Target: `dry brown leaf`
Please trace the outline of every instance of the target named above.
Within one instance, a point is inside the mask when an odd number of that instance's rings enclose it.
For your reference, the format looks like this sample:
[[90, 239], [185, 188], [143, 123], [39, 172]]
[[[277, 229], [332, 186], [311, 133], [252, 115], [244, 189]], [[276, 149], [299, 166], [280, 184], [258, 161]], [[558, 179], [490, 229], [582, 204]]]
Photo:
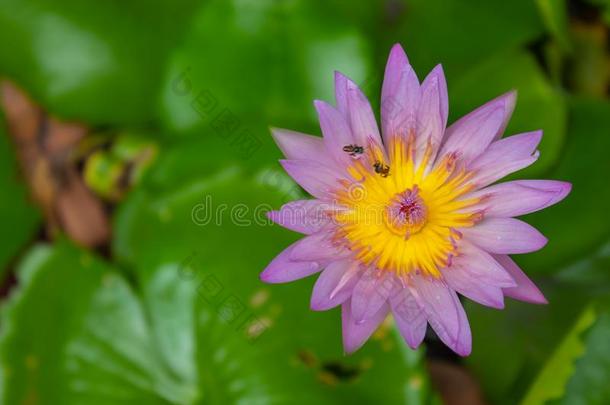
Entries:
[[88, 247], [96, 247], [106, 245], [110, 238], [110, 226], [107, 212], [103, 204], [87, 187], [77, 169], [76, 163], [72, 158], [73, 152], [82, 138], [88, 133], [87, 128], [80, 124], [61, 121], [48, 115], [30, 99], [27, 95], [11, 82], [5, 80], [0, 83], [0, 103], [5, 112], [9, 133], [14, 143], [21, 168], [29, 187], [31, 196], [41, 208], [46, 221], [48, 233], [53, 236], [62, 231], [79, 244]]

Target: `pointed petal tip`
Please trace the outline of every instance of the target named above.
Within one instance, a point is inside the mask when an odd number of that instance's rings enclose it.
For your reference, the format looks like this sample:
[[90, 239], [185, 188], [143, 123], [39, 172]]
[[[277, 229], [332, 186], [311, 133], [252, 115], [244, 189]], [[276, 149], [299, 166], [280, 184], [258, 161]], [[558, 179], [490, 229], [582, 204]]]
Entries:
[[541, 249], [544, 247], [548, 244], [548, 238], [541, 233], [540, 234], [537, 241], [539, 245], [539, 248], [537, 249]]
[[499, 310], [503, 310], [505, 308], [505, 304], [503, 299], [502, 299], [495, 301], [491, 301], [486, 304], [487, 307]]
[[543, 131], [542, 129], [538, 129], [530, 132], [531, 136], [532, 142], [536, 141], [535, 145], [537, 146], [540, 142], [543, 136]]
[[269, 211], [265, 214], [267, 218], [268, 219], [275, 223], [279, 222], [277, 221], [280, 214], [280, 211], [276, 210], [272, 210], [270, 211]]
[[516, 103], [517, 97], [517, 90], [514, 89], [500, 95], [488, 102], [487, 105], [493, 106], [493, 107], [497, 106], [501, 106], [506, 110], [510, 110], [511, 114]]
[[317, 99], [313, 101], [314, 106], [317, 112], [320, 119], [322, 119], [322, 117], [333, 117], [333, 114], [337, 112], [337, 110], [334, 106], [329, 103], [325, 101]]
[[396, 79], [401, 78], [399, 73], [406, 69], [410, 66], [408, 58], [404, 50], [400, 44], [396, 42], [392, 47], [389, 54], [386, 65], [385, 76], [391, 76]]
[[547, 304], [548, 302], [544, 295], [536, 285], [520, 268], [508, 255], [494, 255], [494, 257], [517, 282], [517, 286], [510, 288], [503, 288], [503, 292], [505, 296], [521, 301], [534, 304]]
[[279, 128], [270, 126], [269, 129], [271, 135], [277, 144], [280, 140], [278, 139], [283, 137], [283, 135], [282, 130]]
[[516, 103], [518, 95], [518, 91], [516, 89], [512, 89], [496, 98], [497, 101], [502, 103], [505, 108], [505, 110], [510, 111], [511, 115]]
[[264, 271], [259, 274], [259, 280], [265, 283], [271, 284], [275, 284], [274, 283], [272, 280], [272, 278], [269, 273], [268, 269], [265, 269]]
[[572, 183], [563, 181], [558, 181], [559, 185], [560, 184], [555, 201], [556, 202], [558, 202], [562, 200], [568, 196], [571, 192], [573, 187]]
[[272, 284], [281, 283], [287, 283], [304, 278], [321, 271], [321, 267], [320, 263], [313, 261], [294, 261], [289, 258], [297, 242], [295, 242], [284, 250], [271, 261], [259, 276], [260, 280], [266, 283]]
[[348, 356], [354, 353], [357, 349], [350, 349], [347, 347], [345, 342], [343, 342], [343, 354], [344, 356]]
[[275, 269], [270, 265], [268, 267], [259, 274], [259, 279], [263, 282], [269, 284], [278, 284], [286, 282], [287, 281], [281, 281], [278, 277], [277, 270]]
[[413, 350], [417, 350], [421, 344], [422, 343], [413, 343], [405, 340], [405, 342], [409, 348]]
[[472, 345], [470, 344], [462, 346], [458, 346], [454, 348], [453, 349], [455, 353], [462, 357], [468, 357], [472, 352]]
[[505, 295], [513, 299], [531, 304], [538, 305], [548, 305], [549, 302], [539, 289], [536, 287], [523, 291], [524, 290], [519, 291], [515, 289], [517, 291], [511, 291], [511, 289], [507, 289], [507, 291], [505, 291]]
[[522, 250], [524, 251], [515, 252], [515, 254], [528, 253], [535, 252], [544, 248], [548, 243], [548, 238], [541, 233], [540, 231], [535, 228], [530, 226], [532, 228], [532, 232], [531, 232], [528, 246]]
[[334, 73], [334, 77], [336, 82], [347, 80], [349, 80], [349, 79], [346, 75], [339, 71], [335, 70]]
[[358, 350], [365, 344], [368, 339], [361, 342], [352, 341], [351, 339], [347, 339], [344, 335], [343, 342], [344, 355], [350, 355], [357, 351]]
[[430, 72], [430, 74], [438, 75], [442, 75], [444, 78], [444, 70], [442, 64], [438, 63]]
[[392, 47], [390, 51], [390, 58], [395, 58], [398, 60], [403, 60], [408, 63], [408, 59], [406, 53], [404, 49], [400, 43], [395, 43]]
[[529, 304], [542, 305], [546, 305], [550, 303], [547, 299], [537, 286], [530, 280], [528, 285], [510, 289], [506, 289], [505, 295], [516, 300], [529, 303]]
[[268, 284], [278, 284], [289, 283], [307, 277], [320, 270], [320, 265], [316, 262], [297, 262], [295, 261], [286, 263], [283, 267], [278, 267], [277, 263], [272, 262], [259, 276], [260, 280]]
[[285, 154], [286, 144], [290, 143], [291, 138], [290, 137], [290, 131], [285, 129], [273, 127], [269, 127], [270, 132], [273, 139], [276, 144], [281, 151]]
[[410, 349], [415, 350], [416, 350], [420, 347], [423, 342], [423, 338], [422, 340], [416, 339], [417, 340], [410, 339], [406, 339], [403, 335], [403, 339], [404, 341]]
[[[336, 90], [335, 98], [340, 98], [338, 99], [342, 98], [336, 96], [343, 94], [344, 90], [346, 89], [348, 84], [351, 80], [345, 75], [337, 70], [334, 71], [335, 83], [335, 92]], [[337, 105], [341, 101], [343, 100], [337, 100]]]
[[455, 353], [462, 357], [466, 357], [470, 355], [472, 351], [472, 336], [469, 332], [468, 334], [458, 337], [453, 343], [450, 347]]

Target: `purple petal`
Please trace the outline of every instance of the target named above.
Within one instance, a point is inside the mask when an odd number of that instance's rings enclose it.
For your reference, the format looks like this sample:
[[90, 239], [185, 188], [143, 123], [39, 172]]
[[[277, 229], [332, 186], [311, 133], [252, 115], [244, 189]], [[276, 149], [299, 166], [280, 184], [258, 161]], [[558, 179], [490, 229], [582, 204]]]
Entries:
[[272, 135], [278, 146], [286, 158], [292, 160], [312, 160], [320, 162], [326, 165], [334, 162], [328, 153], [321, 137], [310, 135], [284, 129], [271, 128]]
[[447, 123], [448, 105], [447, 87], [443, 70], [441, 65], [437, 65], [424, 80], [421, 87], [421, 98], [417, 116], [417, 145], [416, 149], [417, 159], [419, 162], [429, 142], [432, 147], [432, 157], [434, 157], [442, 140], [444, 131]]
[[407, 70], [410, 66], [406, 54], [400, 44], [395, 44], [392, 48], [389, 55], [384, 74], [384, 79], [382, 87], [382, 100], [389, 96], [393, 96], [401, 80], [403, 72]]
[[382, 145], [378, 127], [373, 111], [367, 98], [354, 82], [346, 78], [347, 86], [347, 96], [349, 121], [353, 137], [357, 145], [367, 145], [371, 138], [376, 145]]
[[412, 279], [413, 285], [411, 291], [425, 312], [431, 326], [435, 331], [440, 339], [449, 347], [458, 354], [462, 356], [470, 355], [472, 342], [470, 328], [463, 307], [454, 291], [447, 286], [442, 280], [433, 280], [422, 277], [415, 277]]
[[349, 116], [348, 93], [348, 78], [336, 70], [334, 75], [335, 83], [335, 97], [337, 109], [345, 118], [347, 121]]
[[489, 252], [499, 254], [506, 254], [529, 253], [540, 249], [547, 244], [547, 240], [540, 232], [530, 225], [522, 221], [512, 218], [488, 218], [470, 228], [465, 228], [460, 230], [466, 239]]
[[301, 239], [294, 244], [290, 254], [290, 259], [296, 261], [326, 261], [333, 260], [349, 256], [350, 252], [338, 245], [333, 240], [333, 233], [322, 231], [307, 236]]
[[370, 267], [362, 276], [353, 289], [351, 302], [352, 306], [351, 314], [353, 318], [357, 323], [361, 323], [374, 316], [382, 305], [386, 303], [389, 297], [399, 287], [399, 283], [392, 275], [385, 272], [381, 273]]
[[401, 335], [412, 349], [416, 349], [420, 345], [424, 338], [426, 333], [427, 321], [425, 313], [408, 289], [404, 288], [390, 298], [390, 303], [394, 318]]
[[445, 132], [445, 140], [438, 158], [440, 158], [452, 152], [457, 152], [461, 158], [461, 162], [468, 163], [486, 150], [489, 145], [502, 129], [506, 118], [506, 112], [510, 103], [514, 103], [514, 93], [509, 93], [493, 100], [487, 103], [460, 119], [449, 127]]
[[471, 272], [465, 267], [452, 267], [443, 271], [443, 277], [449, 286], [461, 294], [474, 301], [487, 306], [500, 309], [504, 307], [504, 296], [501, 288], [494, 285], [487, 284], [477, 277], [477, 273]]
[[542, 293], [538, 288], [524, 273], [510, 257], [505, 255], [494, 255], [494, 257], [511, 275], [517, 284], [515, 287], [507, 288], [503, 289], [505, 295], [512, 298], [526, 302], [537, 304], [547, 304], [548, 302]]
[[473, 279], [477, 279], [482, 283], [502, 288], [507, 287], [512, 287], [516, 286], [515, 280], [506, 271], [490, 254], [466, 240], [463, 239], [458, 242], [458, 255], [452, 259], [451, 267], [446, 270], [451, 272], [453, 268], [458, 268], [471, 274]]
[[345, 209], [337, 205], [331, 204], [317, 200], [296, 200], [283, 205], [279, 211], [271, 211], [266, 215], [274, 222], [288, 229], [305, 234], [311, 234], [320, 231], [331, 222], [330, 213], [340, 211]]
[[405, 59], [396, 60], [398, 57], [393, 58], [391, 53], [384, 79], [381, 102], [381, 116], [383, 137], [386, 145], [389, 145], [393, 137], [398, 136], [406, 138], [411, 132], [415, 133], [417, 122], [417, 111], [420, 101], [420, 88], [419, 81], [414, 71]]
[[478, 191], [469, 195], [468, 198], [483, 198], [482, 202], [477, 206], [481, 209], [483, 209], [486, 217], [511, 217], [518, 216], [541, 210], [554, 204], [562, 200], [568, 195], [571, 190], [571, 184], [566, 182], [547, 180], [521, 180], [497, 184]]
[[356, 142], [352, 134], [348, 123], [345, 118], [345, 116], [332, 106], [320, 100], [315, 100], [314, 104], [318, 114], [321, 128], [323, 135], [323, 141], [327, 149], [337, 162], [345, 165], [350, 163], [348, 155], [343, 150], [344, 146], [352, 144]]
[[310, 306], [312, 310], [318, 311], [322, 311], [330, 309], [341, 304], [350, 298], [354, 286], [358, 280], [358, 270], [353, 261], [349, 260], [341, 260], [330, 263], [318, 278], [313, 289]]
[[539, 154], [536, 149], [542, 137], [542, 131], [535, 131], [512, 136], [493, 142], [485, 152], [471, 163], [468, 168], [476, 173], [471, 182], [478, 184], [479, 187], [483, 187], [514, 172], [524, 168], [535, 162], [538, 158]]
[[342, 306], [342, 319], [343, 341], [344, 349], [347, 354], [352, 353], [360, 348], [384, 320], [389, 312], [389, 307], [387, 303], [383, 305], [374, 316], [362, 323], [356, 323], [351, 314], [351, 300], [346, 300]]
[[502, 136], [514, 111], [516, 103], [517, 97], [517, 91], [513, 90], [499, 97], [505, 99], [504, 108], [504, 118], [503, 122], [494, 139], [495, 140], [500, 139]]
[[317, 198], [324, 199], [332, 198], [334, 192], [338, 189], [340, 185], [339, 181], [342, 177], [340, 173], [328, 167], [323, 166], [319, 163], [311, 160], [280, 160], [280, 163], [288, 174], [304, 189], [310, 194]]
[[292, 250], [298, 242], [296, 242], [287, 248], [274, 258], [264, 271], [260, 275], [261, 280], [268, 283], [284, 283], [289, 282], [303, 278], [318, 272], [321, 270], [321, 264], [314, 261], [302, 261], [296, 262], [290, 259], [291, 252]]

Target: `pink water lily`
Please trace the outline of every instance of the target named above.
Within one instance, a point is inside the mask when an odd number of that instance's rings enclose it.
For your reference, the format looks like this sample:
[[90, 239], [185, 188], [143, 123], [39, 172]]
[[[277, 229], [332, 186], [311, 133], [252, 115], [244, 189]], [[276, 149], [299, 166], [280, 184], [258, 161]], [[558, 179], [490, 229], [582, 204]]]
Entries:
[[336, 108], [322, 101], [315, 101], [323, 138], [280, 129], [273, 130], [273, 136], [286, 158], [281, 164], [291, 177], [315, 199], [294, 201], [268, 214], [273, 221], [287, 228], [306, 235], [279, 254], [261, 274], [261, 280], [270, 283], [290, 282], [320, 272], [311, 297], [311, 309], [321, 311], [341, 305], [344, 347], [348, 354], [360, 348], [390, 312], [409, 347], [416, 348], [423, 341], [428, 323], [445, 344], [460, 355], [469, 355], [472, 345], [469, 323], [457, 293], [486, 306], [503, 309], [505, 296], [533, 303], [546, 303], [545, 297], [508, 255], [540, 250], [548, 241], [538, 230], [514, 217], [543, 209], [562, 200], [572, 190], [569, 183], [546, 180], [524, 180], [493, 184], [499, 179], [536, 162], [542, 131], [537, 131], [501, 138], [515, 105], [516, 93], [510, 92], [483, 105], [446, 128], [448, 113], [447, 87], [442, 68], [438, 66], [420, 83], [400, 45], [394, 45], [387, 63], [381, 97], [381, 133], [368, 100], [352, 81], [340, 73], [335, 74]]

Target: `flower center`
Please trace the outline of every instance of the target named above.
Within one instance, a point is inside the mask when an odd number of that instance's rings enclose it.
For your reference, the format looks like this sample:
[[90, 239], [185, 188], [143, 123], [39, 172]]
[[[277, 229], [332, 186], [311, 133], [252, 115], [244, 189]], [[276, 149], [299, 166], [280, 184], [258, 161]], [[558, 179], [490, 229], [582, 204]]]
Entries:
[[412, 235], [420, 231], [426, 223], [427, 219], [427, 208], [420, 195], [420, 190], [416, 184], [413, 187], [395, 195], [386, 209], [385, 216], [386, 223], [389, 229], [396, 234], [403, 236], [406, 240]]
[[452, 257], [456, 255], [457, 241], [461, 236], [459, 229], [472, 226], [480, 217], [480, 213], [470, 209], [479, 203], [479, 198], [464, 198], [474, 187], [469, 181], [471, 174], [456, 164], [457, 155], [450, 154], [440, 157], [434, 165], [429, 165], [432, 153], [431, 146], [427, 147], [420, 162], [416, 162], [414, 151], [414, 138], [406, 139], [394, 138], [388, 146], [388, 156], [384, 156], [381, 146], [367, 145], [365, 153], [347, 169], [354, 182], [346, 180], [336, 192], [336, 202], [347, 208], [333, 215], [337, 227], [334, 237], [348, 248], [362, 264], [403, 275], [418, 271], [433, 277], [440, 277], [440, 270], [449, 265]]

